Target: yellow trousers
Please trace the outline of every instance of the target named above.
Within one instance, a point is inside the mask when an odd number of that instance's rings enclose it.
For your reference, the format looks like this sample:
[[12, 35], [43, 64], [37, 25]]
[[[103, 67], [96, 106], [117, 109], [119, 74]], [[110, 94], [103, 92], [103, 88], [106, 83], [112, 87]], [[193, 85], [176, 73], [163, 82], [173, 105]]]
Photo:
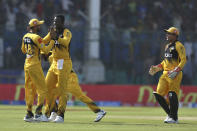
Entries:
[[167, 74], [167, 71], [164, 71], [160, 78], [157, 86], [157, 90], [156, 92], [162, 96], [163, 96], [167, 95], [169, 91], [173, 91], [176, 92], [177, 96], [179, 94], [180, 86], [182, 78], [182, 71], [180, 72], [179, 73], [174, 79], [169, 78]]
[[27, 67], [25, 65], [24, 69], [25, 75], [25, 99], [27, 107], [27, 111], [32, 111], [32, 107], [34, 103], [34, 100], [37, 93], [38, 100], [37, 105], [37, 112], [35, 113], [41, 113], [42, 111], [42, 107], [44, 103], [44, 101], [48, 94], [48, 91], [46, 87], [44, 75], [42, 68], [40, 64], [38, 64], [33, 66]]
[[[66, 107], [66, 103], [68, 98], [67, 97], [67, 92], [64, 91], [67, 89], [67, 84], [68, 78], [72, 68], [72, 64], [71, 60], [64, 60], [61, 68], [58, 67], [58, 60], [53, 60], [53, 61], [50, 67], [45, 80], [46, 81], [46, 85], [49, 91], [49, 96], [50, 96], [47, 100], [47, 102], [45, 111], [47, 114], [47, 110], [46, 109], [51, 107], [51, 100], [54, 96], [58, 96], [59, 97], [58, 114], [59, 115], [63, 115], [65, 111]], [[54, 92], [53, 88], [56, 87]]]
[[[86, 104], [87, 104], [87, 105], [92, 111], [96, 113], [100, 111], [100, 108], [95, 104], [93, 100], [88, 97], [88, 96], [83, 93], [79, 85], [78, 78], [76, 74], [76, 73], [73, 72], [69, 74], [68, 84], [68, 88], [64, 91], [70, 93], [78, 99]], [[57, 97], [58, 96], [53, 96], [53, 99], [50, 95], [51, 99], [50, 97], [51, 103], [51, 109], [56, 108], [55, 106], [56, 104], [55, 105], [55, 101]], [[55, 87], [51, 90], [54, 90], [51, 92], [56, 92], [57, 95], [59, 93], [56, 87]], [[46, 112], [49, 112], [49, 109], [47, 105], [46, 108]]]

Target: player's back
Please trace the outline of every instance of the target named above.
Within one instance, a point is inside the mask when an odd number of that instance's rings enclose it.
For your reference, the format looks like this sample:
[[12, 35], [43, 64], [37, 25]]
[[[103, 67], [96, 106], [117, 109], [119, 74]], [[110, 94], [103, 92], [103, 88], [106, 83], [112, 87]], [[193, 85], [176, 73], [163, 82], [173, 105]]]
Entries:
[[27, 67], [30, 66], [37, 64], [40, 64], [40, 49], [38, 48], [38, 44], [41, 43], [42, 40], [40, 36], [36, 34], [32, 33], [28, 33], [24, 35], [22, 43], [22, 49], [21, 47], [22, 52], [26, 54], [25, 66]]

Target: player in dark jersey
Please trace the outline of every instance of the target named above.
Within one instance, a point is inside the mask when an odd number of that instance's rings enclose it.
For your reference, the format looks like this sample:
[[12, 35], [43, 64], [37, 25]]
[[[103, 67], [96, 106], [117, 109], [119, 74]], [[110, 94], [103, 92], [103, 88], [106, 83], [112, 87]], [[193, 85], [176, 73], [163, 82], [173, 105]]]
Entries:
[[[172, 27], [167, 30], [165, 30], [166, 34], [166, 38], [169, 43], [166, 45], [165, 49], [164, 60], [159, 64], [151, 67], [149, 71], [149, 75], [153, 75], [159, 71], [163, 71], [163, 73], [160, 78], [158, 83], [156, 92], [153, 92], [154, 95], [157, 101], [168, 115], [166, 119], [163, 121], [166, 123], [178, 123], [178, 96], [180, 88], [180, 86], [182, 78], [182, 70], [186, 62], [186, 56], [185, 49], [181, 42], [178, 41], [179, 32], [177, 28], [173, 27]], [[169, 102], [169, 105], [168, 103], [164, 96], [168, 95]]]

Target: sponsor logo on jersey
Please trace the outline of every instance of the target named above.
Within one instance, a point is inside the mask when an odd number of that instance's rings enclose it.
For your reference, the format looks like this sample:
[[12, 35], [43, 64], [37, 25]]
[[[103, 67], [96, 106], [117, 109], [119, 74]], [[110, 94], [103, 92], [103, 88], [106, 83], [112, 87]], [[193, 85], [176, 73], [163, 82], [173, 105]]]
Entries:
[[173, 46], [169, 48], [170, 52], [175, 49], [174, 46]]
[[171, 58], [172, 56], [173, 55], [169, 53], [165, 53], [165, 57], [167, 58]]

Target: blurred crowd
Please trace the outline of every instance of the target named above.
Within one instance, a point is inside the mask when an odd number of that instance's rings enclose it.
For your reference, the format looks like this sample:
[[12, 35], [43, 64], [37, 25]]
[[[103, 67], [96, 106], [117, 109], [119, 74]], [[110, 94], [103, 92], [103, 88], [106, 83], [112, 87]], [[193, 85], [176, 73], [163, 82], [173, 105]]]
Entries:
[[[197, 84], [197, 69], [195, 68], [197, 64], [197, 39], [197, 16], [191, 14], [197, 14], [197, 8], [194, 7], [197, 5], [197, 0], [101, 0], [101, 8], [100, 51], [100, 60], [104, 63], [106, 71], [106, 83], [129, 84], [147, 84], [156, 83], [155, 78], [151, 78], [148, 74], [149, 65], [160, 63], [163, 57], [163, 51], [165, 44], [165, 34], [162, 30], [173, 26], [177, 27], [181, 33], [179, 40], [185, 45], [188, 61], [184, 69], [184, 84]], [[20, 52], [21, 39], [26, 30], [26, 26], [29, 20], [32, 18], [44, 19], [46, 24], [43, 26], [44, 34], [46, 34], [47, 30], [51, 23], [54, 14], [60, 13], [65, 15], [66, 23], [73, 33], [71, 48], [71, 55], [75, 66], [83, 76], [82, 69], [85, 59], [85, 49], [88, 19], [87, 16], [87, 4], [88, 0], [0, 0], [0, 36], [4, 41], [4, 54], [6, 57], [4, 67], [1, 69], [10, 69], [12, 68], [23, 69], [24, 56]], [[17, 54], [17, 58], [13, 58], [13, 54]], [[80, 54], [82, 50], [84, 53]]]
[[[84, 25], [84, 19], [82, 19], [79, 12], [84, 12], [85, 10], [85, 5], [86, 5], [83, 0], [0, 0], [0, 17], [1, 15], [0, 24], [0, 36], [3, 40], [4, 50], [4, 54], [6, 57], [6, 59], [4, 59], [4, 66], [3, 68], [11, 69], [17, 68], [22, 69], [24, 61], [24, 56], [22, 55], [20, 50], [21, 42], [23, 36], [26, 32], [27, 26], [29, 21], [33, 18], [37, 18], [40, 20], [44, 20], [45, 24], [41, 26], [42, 30], [41, 35], [42, 36], [46, 35], [47, 32], [49, 27], [52, 23], [52, 20], [55, 14], [64, 14], [66, 20], [65, 24], [70, 26], [75, 29], [75, 28], [79, 28], [83, 23]], [[14, 57], [13, 59], [13, 54], [18, 54]], [[0, 54], [2, 54], [1, 51]]]
[[196, 14], [197, 12], [197, 8], [196, 10], [195, 5], [197, 5], [197, 1], [195, 0], [141, 0], [109, 0], [103, 1], [105, 0], [101, 1], [103, 2], [102, 10], [104, 13], [107, 9], [111, 17], [105, 21], [110, 23], [113, 22], [117, 28], [132, 29], [130, 30], [139, 31], [156, 31], [161, 30], [172, 25], [176, 26], [178, 28], [182, 31], [197, 31], [197, 16], [191, 14]]
[[1, 30], [2, 32], [4, 28], [7, 31], [14, 31], [25, 30], [26, 28], [27, 27], [23, 25], [27, 25], [28, 21], [33, 18], [44, 19], [47, 26], [49, 26], [52, 18], [53, 18], [54, 14], [56, 14], [60, 13], [64, 14], [67, 19], [71, 17], [72, 16], [74, 22], [77, 18], [76, 15], [78, 10], [80, 9], [82, 11], [85, 9], [84, 4], [80, 4], [84, 1], [82, 0], [0, 0], [0, 15], [1, 17], [0, 22]]

